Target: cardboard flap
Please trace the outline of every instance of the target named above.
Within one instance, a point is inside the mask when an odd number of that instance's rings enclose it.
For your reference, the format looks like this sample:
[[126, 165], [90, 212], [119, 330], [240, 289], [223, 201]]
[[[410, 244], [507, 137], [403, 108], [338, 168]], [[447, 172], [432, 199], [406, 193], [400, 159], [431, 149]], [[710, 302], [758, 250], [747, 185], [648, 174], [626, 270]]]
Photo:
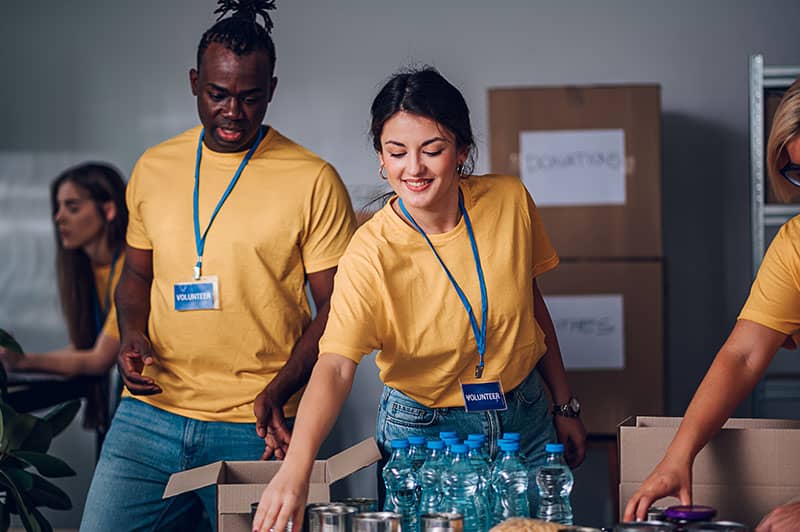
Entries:
[[381, 458], [381, 455], [374, 438], [369, 438], [333, 456], [326, 461], [326, 479], [328, 483], [332, 483], [376, 462]]
[[184, 471], [171, 475], [165, 488], [162, 498], [167, 498], [208, 486], [216, 484], [222, 479], [225, 467], [225, 461], [220, 461], [208, 465]]

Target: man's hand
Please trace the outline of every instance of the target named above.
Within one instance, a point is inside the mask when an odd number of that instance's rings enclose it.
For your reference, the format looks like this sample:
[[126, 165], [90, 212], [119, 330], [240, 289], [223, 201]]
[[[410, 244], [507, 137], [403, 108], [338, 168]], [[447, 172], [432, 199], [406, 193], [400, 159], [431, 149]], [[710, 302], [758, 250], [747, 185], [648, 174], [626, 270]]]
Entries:
[[286, 422], [283, 412], [283, 407], [286, 401], [276, 398], [269, 385], [255, 398], [254, 411], [256, 418], [256, 432], [265, 442], [265, 451], [260, 459], [265, 460], [272, 458], [281, 460], [285, 457], [291, 437], [291, 433]]
[[580, 417], [570, 418], [558, 415], [553, 415], [558, 439], [564, 446], [565, 450], [564, 456], [566, 461], [570, 468], [574, 468], [580, 465], [583, 461], [585, 457], [586, 447], [586, 432]]
[[800, 525], [800, 501], [795, 503], [787, 504], [777, 507], [763, 518], [756, 528], [756, 532], [783, 532], [796, 531]]
[[154, 395], [162, 392], [161, 388], [156, 384], [152, 378], [142, 375], [144, 367], [154, 363], [152, 346], [148, 338], [142, 333], [129, 333], [122, 341], [118, 358], [118, 366], [121, 377], [125, 385], [133, 395]]

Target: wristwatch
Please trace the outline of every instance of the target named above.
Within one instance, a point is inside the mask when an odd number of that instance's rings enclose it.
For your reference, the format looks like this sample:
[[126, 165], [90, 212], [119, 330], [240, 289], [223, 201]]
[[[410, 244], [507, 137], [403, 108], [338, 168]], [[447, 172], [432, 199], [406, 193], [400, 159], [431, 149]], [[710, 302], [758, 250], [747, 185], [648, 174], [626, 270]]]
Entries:
[[553, 404], [553, 414], [562, 416], [570, 418], [574, 418], [579, 416], [581, 410], [581, 406], [578, 400], [573, 396], [564, 404]]

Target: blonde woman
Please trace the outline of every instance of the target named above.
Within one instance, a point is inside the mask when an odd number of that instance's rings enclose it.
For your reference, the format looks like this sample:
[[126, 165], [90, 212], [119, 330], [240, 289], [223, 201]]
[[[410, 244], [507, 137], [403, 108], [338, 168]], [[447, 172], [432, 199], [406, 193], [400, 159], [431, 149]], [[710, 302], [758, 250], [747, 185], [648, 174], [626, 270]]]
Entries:
[[[677, 496], [684, 505], [691, 502], [691, 469], [695, 457], [720, 428], [743, 399], [750, 394], [781, 346], [796, 348], [800, 339], [800, 215], [786, 223], [779, 231], [766, 253], [748, 298], [729, 337], [718, 353], [690, 403], [680, 426], [663, 459], [628, 502], [624, 514], [624, 520], [643, 519], [649, 506], [663, 496]], [[778, 196], [784, 201], [796, 200], [800, 194], [800, 79], [788, 89], [776, 112], [767, 147], [767, 165], [770, 181]], [[800, 522], [800, 501], [778, 507], [762, 519], [756, 532], [773, 532], [797, 530]]]

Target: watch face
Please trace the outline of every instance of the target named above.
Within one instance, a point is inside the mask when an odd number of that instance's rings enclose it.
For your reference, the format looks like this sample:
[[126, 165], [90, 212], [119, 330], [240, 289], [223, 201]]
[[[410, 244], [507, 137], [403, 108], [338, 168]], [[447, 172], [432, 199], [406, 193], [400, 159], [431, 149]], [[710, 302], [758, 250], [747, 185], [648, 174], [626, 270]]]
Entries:
[[568, 404], [571, 410], [576, 414], [580, 412], [580, 404], [576, 398], [572, 397], [569, 402]]

